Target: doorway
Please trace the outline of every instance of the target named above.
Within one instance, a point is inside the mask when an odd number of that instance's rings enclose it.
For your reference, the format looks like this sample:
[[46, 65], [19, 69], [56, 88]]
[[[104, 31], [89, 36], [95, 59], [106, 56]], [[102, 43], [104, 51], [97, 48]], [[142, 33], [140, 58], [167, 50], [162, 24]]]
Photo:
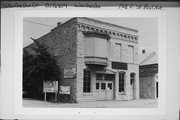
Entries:
[[131, 73], [130, 76], [130, 99], [135, 99], [135, 73]]
[[113, 100], [113, 81], [97, 81], [96, 84], [96, 100]]

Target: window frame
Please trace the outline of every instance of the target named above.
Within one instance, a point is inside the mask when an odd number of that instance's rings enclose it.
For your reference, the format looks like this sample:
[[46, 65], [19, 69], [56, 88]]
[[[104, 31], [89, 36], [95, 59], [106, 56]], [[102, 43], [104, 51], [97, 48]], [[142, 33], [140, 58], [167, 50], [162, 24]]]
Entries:
[[[119, 72], [119, 82], [118, 80], [119, 84], [119, 88], [118, 89], [119, 93], [125, 93], [125, 74], [126, 76], [125, 72]], [[120, 82], [121, 78], [120, 80], [120, 75], [123, 75], [123, 82]], [[123, 90], [120, 89], [120, 86], [123, 86]]]
[[[132, 56], [131, 54], [132, 60], [129, 59], [128, 61], [131, 63], [134, 63], [134, 59], [135, 55], [134, 46], [132, 45], [128, 45], [128, 49], [132, 48]], [[130, 54], [129, 52], [128, 54]]]
[[[83, 93], [91, 93], [91, 71], [90, 70], [84, 69], [83, 73], [84, 72], [84, 74], [83, 74]], [[87, 74], [87, 76], [86, 75]], [[87, 73], [86, 73], [87, 72]], [[87, 77], [87, 78], [86, 78]]]
[[122, 60], [122, 54], [123, 56], [122, 51], [122, 44], [120, 43], [114, 43], [120, 48], [118, 52], [119, 53], [119, 57], [117, 61], [121, 62]]

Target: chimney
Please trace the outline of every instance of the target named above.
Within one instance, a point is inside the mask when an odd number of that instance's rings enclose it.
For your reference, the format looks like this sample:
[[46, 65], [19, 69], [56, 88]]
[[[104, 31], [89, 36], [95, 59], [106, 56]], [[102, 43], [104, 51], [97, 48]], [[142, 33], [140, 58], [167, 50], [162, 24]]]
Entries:
[[146, 52], [144, 48], [142, 51], [142, 54], [145, 54]]
[[58, 21], [57, 26], [60, 26], [61, 24], [61, 22], [59, 22]]

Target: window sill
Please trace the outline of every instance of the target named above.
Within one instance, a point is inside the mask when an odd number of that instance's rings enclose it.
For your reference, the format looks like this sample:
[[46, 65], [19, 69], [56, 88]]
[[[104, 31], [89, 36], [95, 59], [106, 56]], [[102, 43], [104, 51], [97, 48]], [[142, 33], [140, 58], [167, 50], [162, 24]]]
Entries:
[[126, 93], [124, 92], [119, 92], [119, 95], [126, 95]]
[[83, 93], [83, 96], [90, 96], [94, 95], [90, 92], [91, 93]]

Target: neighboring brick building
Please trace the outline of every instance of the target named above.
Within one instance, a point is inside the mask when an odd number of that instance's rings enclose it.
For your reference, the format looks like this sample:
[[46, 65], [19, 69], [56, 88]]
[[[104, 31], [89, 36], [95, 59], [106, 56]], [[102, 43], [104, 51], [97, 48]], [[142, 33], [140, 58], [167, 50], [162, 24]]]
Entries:
[[[87, 18], [73, 18], [68, 21], [62, 24], [58, 23], [58, 26], [51, 30], [51, 32], [45, 35], [38, 39], [38, 41], [43, 42], [48, 45], [50, 53], [55, 56], [56, 56], [58, 65], [62, 74], [61, 76], [60, 85], [69, 86], [71, 90], [70, 93], [71, 99], [72, 99], [78, 102], [85, 101], [108, 100], [122, 100], [139, 99], [139, 76], [138, 53], [138, 31], [133, 29], [99, 21], [93, 19]], [[25, 48], [30, 48], [30, 46]]]

